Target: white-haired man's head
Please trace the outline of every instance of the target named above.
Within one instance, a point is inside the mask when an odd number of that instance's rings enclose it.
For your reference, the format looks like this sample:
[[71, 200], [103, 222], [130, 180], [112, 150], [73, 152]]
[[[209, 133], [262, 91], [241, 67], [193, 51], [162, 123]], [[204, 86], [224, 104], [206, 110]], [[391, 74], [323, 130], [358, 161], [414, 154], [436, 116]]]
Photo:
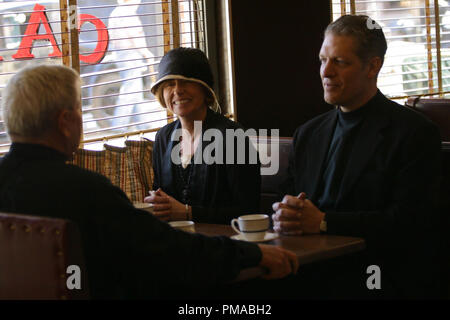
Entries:
[[68, 143], [72, 146], [64, 146], [64, 152], [77, 147], [82, 133], [81, 116], [81, 110], [80, 77], [75, 71], [67, 67], [59, 65], [41, 65], [24, 68], [10, 79], [3, 93], [2, 101], [3, 117], [7, 131], [13, 142], [30, 142], [38, 140], [46, 140], [50, 137], [56, 139], [61, 138], [59, 142]]

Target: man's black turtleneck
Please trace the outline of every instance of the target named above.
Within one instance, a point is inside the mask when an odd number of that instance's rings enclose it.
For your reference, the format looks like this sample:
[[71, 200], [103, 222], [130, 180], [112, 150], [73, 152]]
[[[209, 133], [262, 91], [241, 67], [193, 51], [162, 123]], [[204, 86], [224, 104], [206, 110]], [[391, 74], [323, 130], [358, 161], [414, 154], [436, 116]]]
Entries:
[[371, 106], [371, 101], [377, 96], [375, 96], [364, 105], [354, 111], [344, 112], [339, 107], [337, 114], [337, 119], [333, 136], [329, 147], [321, 182], [322, 188], [322, 193], [318, 201], [318, 206], [321, 210], [334, 209], [340, 187], [352, 148], [356, 137], [367, 112]]

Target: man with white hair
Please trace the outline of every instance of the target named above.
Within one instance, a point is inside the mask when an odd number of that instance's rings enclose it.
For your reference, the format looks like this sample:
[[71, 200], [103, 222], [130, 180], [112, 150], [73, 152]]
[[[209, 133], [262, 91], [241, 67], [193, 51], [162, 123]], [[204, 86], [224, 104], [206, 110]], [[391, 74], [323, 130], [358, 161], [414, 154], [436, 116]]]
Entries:
[[176, 230], [144, 211], [136, 209], [123, 192], [102, 175], [66, 163], [78, 147], [82, 133], [82, 122], [80, 92], [80, 78], [73, 70], [63, 66], [49, 66], [43, 65], [24, 69], [11, 78], [3, 94], [2, 105], [5, 124], [12, 141], [10, 151], [0, 160], [0, 211], [70, 219], [79, 225], [83, 248], [85, 254], [92, 298], [138, 298], [161, 297], [165, 295], [183, 297], [182, 288], [190, 290], [194, 288], [207, 289], [235, 278], [241, 269], [256, 266], [267, 268], [268, 272], [265, 278], [280, 278], [297, 271], [298, 263], [296, 254], [278, 247], [235, 241], [225, 237], [208, 237]]

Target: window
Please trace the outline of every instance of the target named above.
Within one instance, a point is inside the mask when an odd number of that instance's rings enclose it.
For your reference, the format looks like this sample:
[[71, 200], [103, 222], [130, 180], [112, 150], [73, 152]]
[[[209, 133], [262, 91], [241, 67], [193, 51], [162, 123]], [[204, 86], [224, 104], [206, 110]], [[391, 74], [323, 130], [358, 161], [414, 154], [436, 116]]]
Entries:
[[[94, 2], [86, 0], [48, 0], [46, 1], [5, 1], [0, 3], [0, 95], [8, 80], [13, 74], [26, 65], [48, 63], [64, 64], [79, 70], [83, 82], [82, 89], [82, 101], [84, 136], [84, 143], [102, 145], [105, 139], [122, 138], [136, 134], [150, 135], [174, 117], [161, 107], [149, 90], [150, 85], [155, 79], [160, 59], [170, 49], [181, 46], [199, 48], [206, 51], [204, 2], [200, 0], [99, 0]], [[5, 153], [9, 148], [10, 142], [6, 134], [3, 122], [0, 118], [0, 152]], [[70, 32], [70, 25], [77, 25], [79, 32]]]
[[404, 101], [407, 97], [416, 95], [443, 96], [450, 93], [450, 6], [449, 1], [439, 0], [401, 0], [369, 0], [332, 0], [333, 21], [343, 14], [360, 14], [367, 15], [372, 18], [383, 28], [388, 44], [388, 48], [383, 67], [378, 78], [378, 86], [383, 93], [392, 99]]

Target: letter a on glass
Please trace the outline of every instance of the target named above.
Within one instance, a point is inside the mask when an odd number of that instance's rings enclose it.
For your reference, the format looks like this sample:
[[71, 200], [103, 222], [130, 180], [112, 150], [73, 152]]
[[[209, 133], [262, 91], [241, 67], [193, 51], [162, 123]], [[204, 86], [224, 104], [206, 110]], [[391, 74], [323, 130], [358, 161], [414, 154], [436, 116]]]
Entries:
[[[49, 57], [61, 57], [62, 54], [58, 46], [52, 30], [47, 18], [46, 13], [46, 7], [39, 4], [36, 4], [29, 20], [27, 28], [20, 44], [18, 52], [12, 56], [15, 59], [26, 59], [35, 58], [31, 51], [33, 45], [33, 41], [38, 40], [46, 40], [50, 41], [53, 48], [53, 52], [49, 54]], [[45, 28], [46, 34], [39, 35], [38, 33], [41, 22]]]

